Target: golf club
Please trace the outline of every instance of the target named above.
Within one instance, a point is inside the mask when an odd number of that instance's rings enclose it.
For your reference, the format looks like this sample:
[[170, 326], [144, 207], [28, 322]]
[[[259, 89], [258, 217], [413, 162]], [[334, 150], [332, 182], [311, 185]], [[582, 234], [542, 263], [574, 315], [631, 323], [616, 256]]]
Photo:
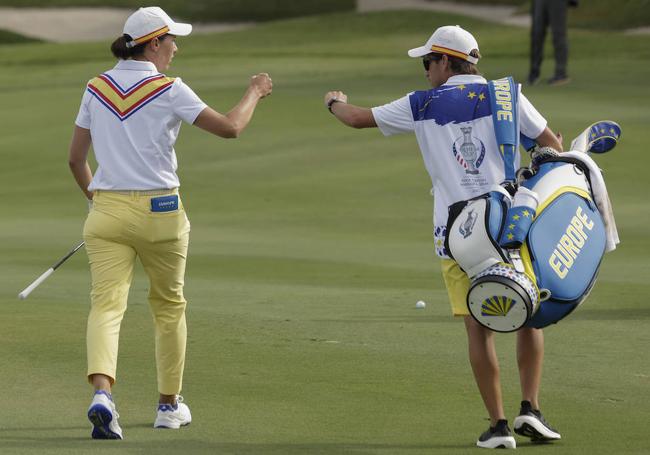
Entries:
[[37, 287], [44, 281], [61, 265], [75, 253], [84, 246], [85, 242], [83, 241], [77, 245], [56, 263], [48, 269], [28, 286], [24, 290], [18, 294], [18, 298], [22, 300], [26, 299], [33, 290]]

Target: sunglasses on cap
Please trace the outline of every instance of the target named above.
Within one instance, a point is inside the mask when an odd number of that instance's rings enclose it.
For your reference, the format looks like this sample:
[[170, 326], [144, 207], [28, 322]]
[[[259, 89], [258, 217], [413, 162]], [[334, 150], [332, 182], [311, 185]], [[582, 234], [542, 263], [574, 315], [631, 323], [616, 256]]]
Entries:
[[425, 70], [428, 71], [430, 66], [431, 62], [436, 62], [442, 59], [442, 54], [436, 53], [430, 53], [423, 57], [422, 62]]

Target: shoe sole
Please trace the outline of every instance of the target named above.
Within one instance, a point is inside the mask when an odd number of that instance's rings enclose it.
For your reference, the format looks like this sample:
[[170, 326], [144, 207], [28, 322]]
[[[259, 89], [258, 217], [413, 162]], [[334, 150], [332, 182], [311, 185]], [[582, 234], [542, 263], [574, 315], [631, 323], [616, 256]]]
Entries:
[[507, 437], [493, 437], [486, 441], [477, 441], [477, 447], [493, 449], [497, 448], [512, 449], [516, 449], [516, 442], [513, 436], [509, 436]]
[[514, 432], [519, 435], [531, 438], [532, 440], [537, 442], [559, 440], [561, 439], [561, 435], [552, 431], [546, 427], [539, 421], [533, 417], [525, 416], [518, 416], [514, 422]]
[[190, 425], [191, 422], [187, 422], [187, 423], [180, 424], [177, 426], [171, 426], [159, 424], [154, 426], [155, 429], [178, 429], [181, 427], [187, 426]]
[[101, 405], [94, 405], [88, 411], [88, 419], [93, 424], [92, 439], [123, 439], [120, 435], [110, 430], [109, 425], [113, 418], [111, 412], [105, 407]]

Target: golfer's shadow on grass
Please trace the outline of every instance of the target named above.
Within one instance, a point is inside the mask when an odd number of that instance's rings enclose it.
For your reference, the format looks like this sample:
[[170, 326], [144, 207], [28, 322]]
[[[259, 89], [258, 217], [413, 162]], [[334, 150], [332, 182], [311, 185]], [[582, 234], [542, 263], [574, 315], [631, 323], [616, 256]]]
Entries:
[[418, 310], [413, 309], [413, 312], [410, 317], [386, 315], [365, 316], [359, 317], [352, 317], [345, 319], [310, 319], [314, 322], [331, 323], [341, 323], [350, 324], [359, 323], [364, 324], [381, 323], [386, 324], [393, 323], [397, 324], [414, 323], [429, 323], [456, 324], [458, 321], [448, 315], [442, 316], [427, 314]]
[[[63, 451], [67, 448], [76, 450], [89, 444], [96, 444], [98, 448], [107, 449], [111, 446], [142, 450], [146, 452], [159, 450], [166, 452], [182, 449], [186, 453], [235, 453], [239, 455], [294, 455], [317, 454], [339, 454], [370, 455], [378, 452], [387, 453], [410, 451], [436, 451], [436, 453], [464, 453], [474, 448], [470, 441], [461, 441], [457, 444], [441, 443], [402, 444], [396, 443], [348, 443], [326, 442], [300, 443], [256, 443], [211, 441], [184, 437], [176, 439], [162, 438], [158, 441], [131, 439], [120, 441], [93, 441], [88, 434], [77, 436], [42, 434], [43, 431], [87, 431], [89, 427], [69, 426], [52, 427], [10, 428], [0, 429], [0, 448], [4, 449], [27, 450], [41, 447], [49, 449], [56, 448]], [[149, 429], [162, 432], [167, 430], [154, 430], [151, 423], [137, 423], [123, 426], [126, 433], [130, 429]], [[2, 433], [28, 433], [24, 436], [18, 435], [6, 436]], [[529, 443], [525, 445], [536, 446]]]
[[75, 430], [82, 431], [91, 429], [90, 423], [89, 425], [79, 426], [81, 425], [74, 425], [44, 426], [24, 427], [16, 428], [0, 428], [0, 439], [3, 433], [25, 432], [36, 433], [40, 433], [44, 431], [68, 431]]
[[216, 453], [235, 453], [239, 455], [295, 455], [318, 454], [329, 454], [336, 455], [343, 454], [366, 455], [381, 453], [399, 453], [411, 451], [423, 452], [432, 451], [436, 453], [465, 453], [469, 449], [475, 448], [470, 444], [460, 443], [456, 445], [450, 444], [408, 444], [354, 443], [338, 443], [284, 444], [280, 443], [272, 444], [265, 444], [229, 443], [225, 442], [209, 444]]
[[[77, 443], [81, 441], [85, 441], [89, 439], [89, 426], [44, 426], [32, 427], [10, 428], [0, 428], [0, 454], [3, 449], [15, 448], [16, 449], [39, 446], [41, 442], [46, 448], [54, 442], [57, 444], [66, 442]], [[73, 432], [79, 432], [79, 436], [69, 436]], [[48, 432], [46, 435], [42, 432]], [[55, 434], [49, 432], [58, 432]]]

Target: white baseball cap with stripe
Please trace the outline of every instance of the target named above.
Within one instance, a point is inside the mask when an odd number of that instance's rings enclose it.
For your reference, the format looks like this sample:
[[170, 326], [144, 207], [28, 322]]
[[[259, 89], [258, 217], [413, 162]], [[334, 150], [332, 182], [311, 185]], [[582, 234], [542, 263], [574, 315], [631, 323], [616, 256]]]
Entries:
[[128, 17], [124, 26], [123, 34], [131, 36], [131, 41], [127, 41], [127, 47], [133, 47], [151, 40], [165, 34], [170, 34], [178, 36], [186, 36], [190, 34], [192, 30], [192, 24], [174, 22], [160, 7], [144, 7], [139, 9]]
[[455, 26], [446, 26], [440, 27], [435, 31], [424, 45], [416, 48], [410, 49], [408, 55], [414, 58], [422, 57], [432, 52], [444, 54], [460, 58], [474, 64], [478, 63], [479, 58], [469, 55], [475, 50], [478, 54], [478, 43], [471, 33], [457, 25]]

